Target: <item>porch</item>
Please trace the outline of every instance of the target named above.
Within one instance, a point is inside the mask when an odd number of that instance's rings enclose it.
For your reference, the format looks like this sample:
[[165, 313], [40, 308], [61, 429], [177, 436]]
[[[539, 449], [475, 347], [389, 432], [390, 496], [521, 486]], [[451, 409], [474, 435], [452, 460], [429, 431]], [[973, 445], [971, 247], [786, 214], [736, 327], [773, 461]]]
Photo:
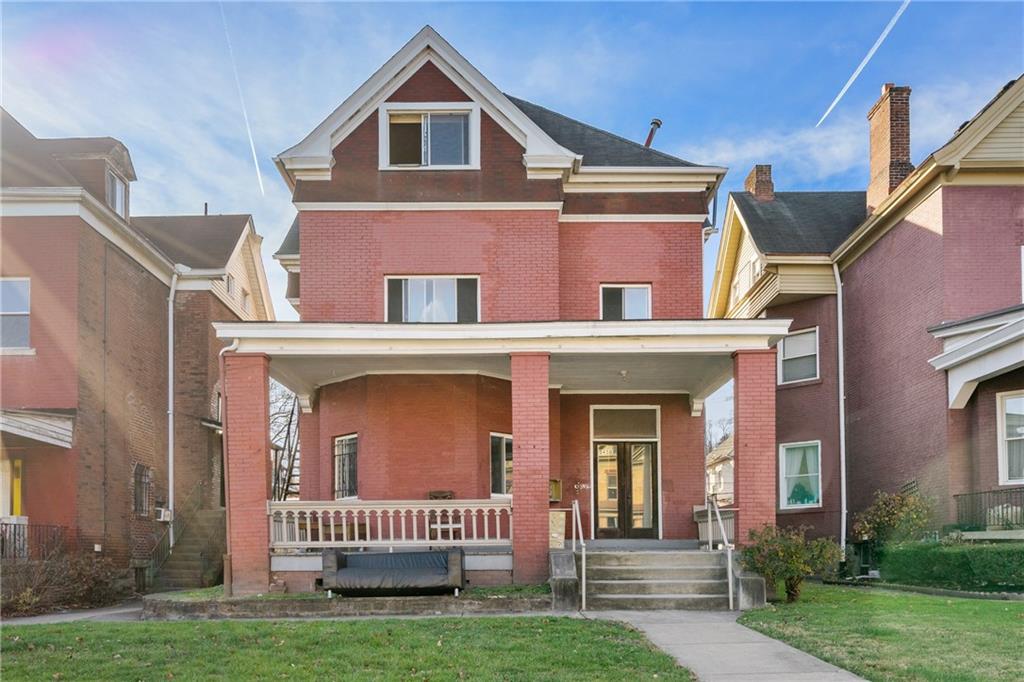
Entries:
[[[548, 578], [548, 547], [559, 546], [573, 531], [565, 510], [577, 503], [582, 513], [581, 531], [588, 538], [697, 542], [699, 528], [692, 509], [704, 502], [703, 401], [729, 379], [736, 378], [737, 498], [736, 537], [744, 537], [747, 529], [775, 519], [774, 373], [774, 341], [788, 330], [787, 320], [699, 321], [672, 322], [408, 325], [299, 323], [217, 324], [218, 336], [233, 342], [233, 351], [225, 356], [229, 531], [233, 586], [240, 593], [266, 590], [272, 571], [316, 572], [319, 552], [328, 547], [390, 551], [411, 548], [461, 546], [471, 549], [488, 581], [540, 582]], [[267, 382], [271, 376], [296, 392], [302, 405], [300, 499], [268, 503]]]

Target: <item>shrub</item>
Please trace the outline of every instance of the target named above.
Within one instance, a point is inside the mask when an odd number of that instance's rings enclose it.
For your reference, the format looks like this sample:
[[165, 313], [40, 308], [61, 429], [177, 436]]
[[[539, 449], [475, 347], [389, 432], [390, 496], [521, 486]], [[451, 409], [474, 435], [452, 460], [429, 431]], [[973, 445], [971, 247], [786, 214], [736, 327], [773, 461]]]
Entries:
[[928, 502], [917, 493], [889, 493], [878, 491], [871, 506], [855, 516], [852, 530], [854, 538], [859, 541], [872, 541], [877, 545], [914, 539], [927, 527], [931, 518], [931, 508]]
[[5, 616], [41, 613], [67, 608], [102, 606], [112, 603], [124, 594], [117, 571], [111, 560], [89, 554], [66, 554], [62, 552], [55, 552], [43, 560], [33, 561], [18, 560], [4, 561], [1, 568], [3, 579], [0, 589], [0, 608]]
[[882, 559], [881, 575], [884, 580], [897, 583], [970, 590], [999, 588], [1018, 589], [1024, 588], [1024, 543], [960, 544], [902, 543], [890, 545]]
[[806, 527], [781, 529], [771, 525], [766, 525], [759, 529], [752, 529], [749, 534], [749, 544], [743, 549], [742, 564], [747, 569], [762, 574], [769, 586], [773, 586], [780, 580], [784, 581], [787, 601], [792, 602], [798, 599], [804, 578], [819, 573], [834, 572], [842, 557], [842, 553], [837, 543], [829, 538], [821, 538], [809, 541], [805, 538]]

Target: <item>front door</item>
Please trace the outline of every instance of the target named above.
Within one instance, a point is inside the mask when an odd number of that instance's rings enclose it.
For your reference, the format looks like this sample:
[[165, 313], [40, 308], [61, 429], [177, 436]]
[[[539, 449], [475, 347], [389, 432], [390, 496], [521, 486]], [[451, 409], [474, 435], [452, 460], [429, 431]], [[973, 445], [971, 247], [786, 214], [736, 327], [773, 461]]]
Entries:
[[594, 489], [596, 517], [596, 534], [598, 538], [658, 538], [658, 510], [657, 463], [656, 442], [597, 442], [595, 446], [595, 470]]

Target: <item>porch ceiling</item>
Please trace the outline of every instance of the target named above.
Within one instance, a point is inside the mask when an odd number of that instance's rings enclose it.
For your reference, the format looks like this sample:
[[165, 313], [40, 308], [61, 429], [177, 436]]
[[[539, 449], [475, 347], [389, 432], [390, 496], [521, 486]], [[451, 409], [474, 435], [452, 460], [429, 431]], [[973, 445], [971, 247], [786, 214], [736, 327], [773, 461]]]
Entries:
[[320, 386], [367, 374], [431, 373], [477, 373], [510, 379], [510, 352], [545, 352], [551, 355], [550, 383], [564, 391], [655, 392], [689, 393], [695, 405], [730, 379], [732, 370], [731, 354], [737, 350], [769, 349], [788, 329], [790, 320], [710, 320], [602, 322], [549, 322], [458, 325], [415, 325], [311, 323], [214, 323], [219, 338], [234, 341], [237, 353], [261, 353], [271, 356], [271, 375], [301, 396], [310, 396]]

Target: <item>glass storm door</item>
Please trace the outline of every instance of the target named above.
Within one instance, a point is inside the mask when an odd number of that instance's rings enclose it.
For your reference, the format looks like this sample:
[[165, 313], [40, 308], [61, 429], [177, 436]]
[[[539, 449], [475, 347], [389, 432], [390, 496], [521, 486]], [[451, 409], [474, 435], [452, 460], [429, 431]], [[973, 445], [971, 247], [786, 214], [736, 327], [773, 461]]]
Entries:
[[595, 484], [596, 534], [598, 538], [658, 538], [658, 511], [656, 443], [650, 442], [601, 442], [595, 444]]

